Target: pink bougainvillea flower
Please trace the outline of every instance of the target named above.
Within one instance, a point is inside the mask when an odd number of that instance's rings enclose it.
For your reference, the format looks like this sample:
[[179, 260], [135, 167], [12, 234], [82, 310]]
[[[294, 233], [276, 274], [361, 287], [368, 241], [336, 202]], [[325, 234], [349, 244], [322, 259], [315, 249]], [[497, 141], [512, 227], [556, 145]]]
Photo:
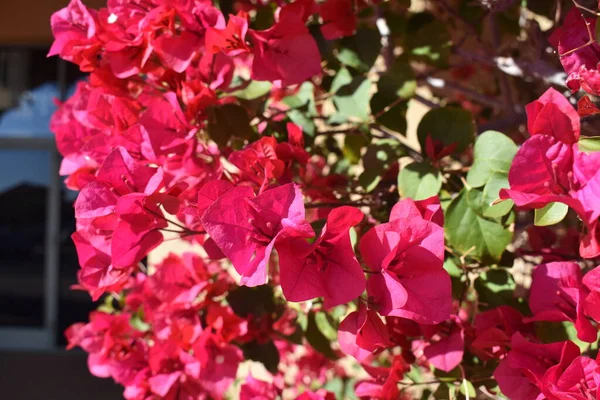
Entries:
[[198, 66], [198, 70], [196, 71], [190, 69], [186, 72], [188, 76], [198, 76], [211, 90], [222, 89], [229, 87], [231, 83], [234, 74], [235, 66], [231, 58], [222, 53], [216, 53], [212, 55], [208, 53], [203, 53]]
[[351, 313], [341, 322], [338, 331], [338, 340], [340, 345], [340, 349], [345, 353], [354, 357], [359, 361], [362, 361], [372, 354], [392, 346], [389, 338], [389, 334], [386, 326], [378, 314], [374, 311], [361, 304], [358, 310]]
[[519, 250], [525, 254], [541, 255], [543, 262], [562, 261], [568, 259], [577, 259], [579, 252], [579, 243], [580, 237], [578, 229], [571, 227], [567, 229], [566, 234], [558, 236], [555, 230], [550, 227], [543, 227], [531, 225], [526, 229], [530, 250]]
[[208, 285], [201, 259], [193, 253], [185, 253], [184, 258], [178, 256], [174, 254], [170, 254], [158, 264], [156, 266], [156, 272], [149, 277], [145, 285], [148, 292], [146, 296], [148, 307], [145, 315], [151, 315], [150, 312], [172, 312], [180, 310], [185, 310], [194, 307], [200, 294]]
[[240, 400], [275, 400], [278, 395], [278, 391], [274, 384], [257, 379], [253, 377], [252, 373], [249, 373], [246, 378], [245, 382], [241, 385], [240, 394]]
[[162, 398], [178, 398], [184, 397], [193, 398], [198, 397], [202, 390], [199, 380], [201, 367], [200, 362], [191, 355], [177, 346], [177, 343], [172, 341], [155, 343], [148, 351], [148, 364], [153, 375], [148, 378], [148, 383], [151, 393]]
[[[600, 74], [597, 67], [600, 60], [600, 47], [595, 41], [591, 44], [588, 44], [589, 36], [586, 26], [586, 22], [590, 26], [591, 32], [595, 32], [596, 19], [591, 16], [584, 17], [578, 8], [573, 7], [568, 12], [562, 25], [557, 27], [549, 38], [550, 43], [557, 51], [560, 56], [560, 61], [567, 75], [567, 86], [574, 92], [581, 88], [591, 94], [598, 95], [600, 92]], [[571, 51], [575, 49], [579, 49], [576, 51]]]
[[[162, 242], [163, 237], [159, 229], [168, 226], [158, 205], [162, 203], [167, 211], [178, 209], [178, 202], [167, 195], [158, 193], [163, 185], [163, 174], [161, 168], [154, 168], [138, 164], [123, 147], [117, 147], [106, 158], [96, 175], [96, 180], [91, 182], [83, 188], [75, 203], [75, 214], [80, 224], [79, 234], [73, 236], [80, 256], [87, 260], [79, 275], [82, 286], [92, 291], [95, 297], [110, 287], [122, 285], [123, 277], [112, 270], [119, 268], [127, 272], [152, 250]], [[97, 248], [90, 257], [90, 246]]]
[[511, 350], [508, 354], [500, 363], [494, 372], [494, 376], [503, 394], [512, 400], [528, 400], [540, 398], [541, 390], [544, 380], [544, 374], [552, 367], [558, 364], [564, 354], [579, 355], [579, 348], [572, 341], [541, 344], [526, 340], [521, 334], [515, 333], [511, 339]]
[[552, 202], [561, 202], [569, 206], [581, 217], [587, 228], [587, 234], [582, 240], [580, 246], [580, 254], [588, 259], [600, 254], [600, 247], [596, 233], [600, 211], [600, 204], [595, 200], [600, 194], [600, 152], [584, 153], [580, 151], [577, 144], [580, 134], [579, 116], [565, 98], [553, 89], [549, 89], [540, 99], [527, 106], [528, 120], [528, 127], [532, 136], [521, 146], [514, 159], [509, 172], [510, 190], [502, 189], [499, 196], [503, 199], [512, 199], [516, 205], [534, 208], [541, 208]]
[[583, 278], [582, 283], [589, 292], [585, 298], [583, 306], [586, 314], [599, 324], [600, 322], [600, 268], [596, 267], [585, 274]]
[[193, 349], [195, 358], [200, 360], [201, 368], [199, 378], [203, 391], [215, 398], [223, 396], [232, 384], [235, 379], [239, 364], [243, 361], [243, 356], [240, 348], [232, 344], [220, 341], [216, 335], [212, 334], [210, 330], [205, 330], [201, 335], [194, 345]]
[[345, 206], [337, 208], [330, 212], [327, 218], [327, 222], [318, 238], [311, 245], [301, 238], [290, 238], [282, 240], [276, 245], [277, 252], [279, 256], [280, 274], [280, 281], [284, 295], [288, 301], [304, 301], [323, 296], [325, 309], [349, 302], [359, 296], [365, 289], [366, 280], [363, 271], [354, 254], [349, 233], [349, 229], [359, 223], [363, 218], [362, 212], [352, 207]]
[[230, 15], [229, 20], [225, 29], [221, 29], [210, 27], [206, 30], [205, 41], [206, 50], [208, 54], [213, 54], [221, 52], [229, 56], [234, 56], [251, 51], [245, 41], [245, 38], [248, 31], [248, 14], [241, 10], [237, 15]]
[[276, 188], [268, 190], [255, 197], [253, 190], [247, 186], [240, 186], [227, 191], [214, 202], [204, 213], [201, 219], [203, 225], [216, 244], [231, 261], [233, 265], [242, 277], [242, 284], [250, 286], [263, 285], [267, 280], [267, 264], [274, 245], [277, 240], [287, 236], [310, 237], [315, 234], [306, 220], [302, 195], [298, 187], [294, 184], [287, 184]]
[[154, 51], [160, 58], [164, 66], [173, 70], [179, 73], [184, 72], [191, 64], [193, 59], [196, 57], [198, 49], [201, 45], [203, 39], [191, 31], [184, 31], [178, 34], [162, 34], [152, 42]]
[[392, 208], [389, 219], [390, 221], [402, 218], [406, 219], [411, 218], [417, 218], [420, 216], [424, 219], [433, 222], [443, 228], [444, 222], [444, 216], [438, 195], [430, 197], [431, 198], [416, 201], [409, 199], [405, 199], [401, 200]]
[[526, 109], [528, 120], [528, 130], [531, 136], [538, 135], [543, 135], [552, 136], [559, 141], [566, 144], [572, 144], [578, 141], [580, 134], [580, 118], [576, 111], [566, 98], [559, 92], [550, 87], [539, 99], [527, 104]]
[[100, 50], [101, 45], [96, 35], [97, 31], [97, 15], [96, 11], [88, 8], [79, 0], [71, 0], [68, 6], [54, 13], [51, 18], [51, 24], [54, 41], [47, 56], [60, 55], [61, 58], [79, 65], [82, 71], [88, 72], [93, 70], [97, 64], [97, 56]]
[[[68, 342], [68, 350], [78, 346], [89, 353], [88, 360], [88, 367], [94, 376], [105, 378], [112, 377], [118, 382], [125, 383], [126, 378], [123, 373], [129, 367], [134, 367], [136, 361], [144, 361], [138, 359], [134, 347], [140, 344], [141, 334], [133, 329], [130, 323], [131, 315], [127, 313], [116, 315], [95, 311], [90, 314], [90, 322], [86, 324], [82, 323], [74, 324], [66, 330], [65, 335]], [[115, 357], [116, 353], [124, 354], [121, 358]]]
[[278, 159], [276, 149], [278, 144], [275, 138], [265, 136], [241, 150], [231, 153], [227, 160], [240, 169], [239, 178], [241, 182], [248, 181], [256, 185], [261, 193], [271, 183], [281, 177], [285, 167], [284, 162]]
[[427, 156], [435, 163], [439, 162], [443, 158], [450, 155], [454, 152], [457, 147], [458, 143], [453, 143], [449, 145], [445, 145], [441, 140], [431, 138], [431, 135], [427, 135], [425, 142], [425, 152]]
[[286, 126], [288, 134], [288, 141], [277, 143], [276, 152], [278, 160], [279, 158], [285, 165], [285, 169], [280, 179], [284, 184], [293, 180], [295, 176], [305, 177], [306, 173], [306, 167], [310, 159], [310, 154], [305, 150], [304, 139], [302, 130], [298, 125], [291, 123], [287, 123]]
[[583, 96], [577, 103], [577, 111], [580, 117], [586, 117], [594, 115], [600, 114], [600, 109], [590, 100], [589, 96]]
[[81, 268], [78, 273], [78, 281], [81, 288], [89, 292], [94, 301], [98, 300], [105, 292], [119, 292], [125, 287], [134, 268], [116, 268], [112, 265], [111, 248], [111, 241], [109, 237], [98, 233], [95, 228], [90, 227], [86, 229], [80, 229], [72, 235], [72, 239], [75, 245], [79, 262]]
[[402, 400], [408, 400], [410, 397], [399, 390], [398, 383], [410, 369], [410, 365], [406, 363], [401, 356], [397, 355], [392, 358], [391, 367], [387, 368], [383, 367], [376, 367], [365, 364], [361, 364], [365, 370], [372, 378], [371, 380], [365, 380], [361, 381], [356, 384], [355, 392], [358, 397], [362, 399]]
[[570, 262], [554, 262], [537, 266], [533, 272], [531, 290], [529, 302], [530, 308], [534, 316], [526, 320], [535, 321], [569, 321], [574, 323], [577, 330], [578, 339], [588, 342], [594, 342], [597, 338], [597, 330], [585, 315], [584, 310], [584, 300], [587, 294], [587, 290], [582, 283], [582, 273], [580, 268], [577, 264]]
[[160, 209], [156, 204], [152, 204], [146, 200], [146, 196], [142, 194], [129, 194], [119, 198], [115, 209], [115, 213], [118, 217], [119, 221], [114, 230], [111, 243], [112, 264], [116, 267], [126, 267], [135, 264], [140, 261], [152, 250], [162, 243], [163, 236], [159, 229], [167, 228], [168, 223], [162, 216]]
[[436, 341], [423, 348], [423, 355], [434, 367], [445, 372], [449, 372], [459, 365], [462, 361], [464, 353], [464, 331], [460, 323], [452, 323], [449, 334], [443, 336]]
[[533, 337], [533, 324], [525, 323], [523, 315], [518, 311], [511, 307], [503, 305], [490, 310], [479, 313], [475, 316], [475, 338], [471, 344], [471, 347], [480, 353], [480, 357], [497, 358], [504, 354], [510, 346], [511, 337], [518, 332], [527, 337]]
[[219, 197], [223, 195], [227, 192], [235, 187], [234, 185], [227, 181], [223, 180], [213, 180], [206, 183], [202, 186], [198, 192], [197, 213], [201, 217], [204, 213]]
[[318, 7], [314, 0], [298, 0], [287, 4], [279, 9], [279, 18], [286, 18], [285, 14], [292, 14], [297, 17], [300, 17], [303, 22], [305, 22], [314, 14], [318, 13]]
[[356, 3], [351, 0], [327, 0], [319, 6], [319, 14], [323, 20], [323, 24], [321, 27], [321, 31], [325, 39], [332, 40], [352, 35], [356, 29], [357, 20], [355, 6]]
[[542, 391], [548, 400], [577, 399], [585, 400], [590, 399], [596, 399], [598, 391], [598, 383], [600, 380], [597, 361], [588, 357], [582, 356], [573, 349], [563, 349], [560, 361], [557, 365], [550, 367], [543, 377], [543, 382]]
[[324, 389], [320, 389], [315, 392], [311, 391], [307, 391], [303, 392], [300, 396], [296, 397], [296, 400], [336, 400], [336, 398], [335, 394]]
[[443, 269], [444, 247], [443, 228], [424, 219], [416, 206], [411, 213], [407, 206], [408, 212], [400, 212], [399, 207], [392, 214], [390, 222], [374, 227], [362, 237], [359, 245], [361, 254], [365, 263], [374, 272], [368, 276], [367, 293], [382, 315], [402, 317], [426, 324], [436, 324], [450, 317], [451, 307], [451, 286], [449, 274]]
[[208, 307], [206, 321], [207, 325], [211, 327], [219, 340], [224, 343], [229, 343], [238, 338], [242, 337], [248, 333], [248, 321], [236, 315], [230, 307], [220, 306], [216, 304], [212, 304]]
[[262, 31], [248, 30], [254, 42], [253, 52], [254, 56], [252, 67], [252, 78], [261, 81], [281, 82], [282, 87], [300, 83], [320, 73], [321, 69], [320, 63], [321, 59], [317, 45], [301, 18], [291, 13], [284, 13], [278, 22], [268, 29]]

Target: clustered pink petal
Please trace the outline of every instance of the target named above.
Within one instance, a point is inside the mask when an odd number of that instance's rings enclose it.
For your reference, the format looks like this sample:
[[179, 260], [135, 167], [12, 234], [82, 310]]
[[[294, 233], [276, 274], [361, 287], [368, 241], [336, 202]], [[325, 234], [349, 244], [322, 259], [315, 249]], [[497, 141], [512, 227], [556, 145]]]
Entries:
[[509, 172], [510, 189], [502, 189], [499, 196], [503, 199], [512, 199], [516, 205], [531, 208], [542, 208], [553, 202], [560, 202], [566, 204], [578, 214], [586, 226], [587, 232], [583, 236], [580, 246], [580, 254], [586, 258], [593, 258], [600, 255], [600, 247], [597, 234], [598, 220], [600, 216], [600, 205], [595, 199], [600, 195], [600, 152], [585, 153], [579, 149], [578, 142], [580, 135], [579, 115], [564, 97], [554, 89], [549, 89], [542, 97], [527, 106], [528, 126], [531, 136], [520, 148], [514, 159]]

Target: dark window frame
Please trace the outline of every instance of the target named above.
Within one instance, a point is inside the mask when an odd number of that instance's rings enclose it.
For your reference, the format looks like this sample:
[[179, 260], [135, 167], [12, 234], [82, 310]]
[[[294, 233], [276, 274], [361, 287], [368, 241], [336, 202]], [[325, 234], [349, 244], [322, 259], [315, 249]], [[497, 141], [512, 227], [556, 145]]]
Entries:
[[[57, 344], [59, 301], [60, 255], [61, 195], [62, 180], [59, 174], [61, 157], [57, 150], [55, 141], [53, 137], [0, 137], [0, 150], [46, 150], [50, 153], [49, 174], [49, 184], [46, 199], [46, 209], [43, 281], [43, 324], [42, 328], [24, 327], [0, 327], [0, 349], [7, 350], [58, 350]], [[67, 65], [65, 61], [59, 60], [57, 81], [61, 101], [65, 101], [68, 87], [67, 74]]]

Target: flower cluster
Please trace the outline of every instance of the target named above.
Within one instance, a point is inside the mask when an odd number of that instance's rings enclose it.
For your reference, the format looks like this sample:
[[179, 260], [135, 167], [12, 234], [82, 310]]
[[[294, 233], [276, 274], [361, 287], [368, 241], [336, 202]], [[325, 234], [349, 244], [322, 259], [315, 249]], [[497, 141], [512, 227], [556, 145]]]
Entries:
[[[499, 102], [462, 86], [480, 72], [470, 65], [448, 66], [449, 36], [438, 18], [459, 17], [459, 26], [469, 25], [468, 18], [446, 4], [420, 14], [403, 2], [333, 0], [261, 1], [237, 0], [228, 16], [208, 0], [108, 0], [106, 7], [95, 11], [75, 0], [51, 17], [55, 41], [49, 53], [76, 64], [90, 76], [78, 83], [74, 95], [60, 106], [51, 122], [68, 188], [80, 191], [74, 206], [77, 227], [72, 237], [79, 259], [78, 287], [102, 303], [87, 323], [75, 324], [67, 330], [68, 345], [85, 349], [91, 374], [118, 382], [128, 400], [264, 399], [334, 400], [354, 395], [362, 399], [410, 399], [416, 387], [437, 385], [434, 398], [476, 398], [479, 392], [492, 397], [501, 393], [514, 400], [598, 398], [599, 367], [595, 358], [600, 320], [600, 280], [597, 266], [600, 253], [600, 142], [582, 133], [581, 118], [600, 113], [589, 97], [581, 99], [577, 111], [566, 97], [553, 88], [526, 106], [528, 138], [523, 141], [490, 129], [476, 136], [474, 122], [484, 126]], [[592, 32], [595, 20], [580, 17], [575, 7], [550, 37], [568, 74], [567, 87], [595, 94], [598, 44], [579, 43], [582, 32]], [[461, 93], [447, 97], [462, 108], [438, 104], [415, 94], [418, 81], [440, 84], [427, 76], [447, 67]], [[404, 115], [412, 97], [432, 107], [417, 127], [420, 152], [402, 136], [407, 129]], [[524, 4], [484, 1], [473, 5], [493, 22], [497, 12]], [[170, 251], [173, 241], [184, 241], [191, 250], [181, 255]], [[501, 78], [499, 85], [510, 103], [511, 87]], [[524, 265], [532, 272], [522, 272], [517, 286], [515, 269]], [[168, 255], [159, 261], [156, 255], [166, 248]]]
[[501, 198], [511, 198], [518, 206], [528, 206], [534, 208], [542, 208], [554, 202], [560, 202], [575, 210], [586, 226], [587, 232], [580, 242], [580, 252], [582, 257], [593, 258], [600, 255], [600, 247], [597, 228], [600, 215], [600, 205], [596, 200], [600, 194], [600, 153], [596, 152], [591, 153], [580, 150], [578, 142], [580, 138], [580, 117], [565, 97], [553, 89], [549, 89], [542, 97], [527, 106], [528, 128], [531, 137], [525, 141], [514, 158], [509, 174], [510, 190], [501, 190]]

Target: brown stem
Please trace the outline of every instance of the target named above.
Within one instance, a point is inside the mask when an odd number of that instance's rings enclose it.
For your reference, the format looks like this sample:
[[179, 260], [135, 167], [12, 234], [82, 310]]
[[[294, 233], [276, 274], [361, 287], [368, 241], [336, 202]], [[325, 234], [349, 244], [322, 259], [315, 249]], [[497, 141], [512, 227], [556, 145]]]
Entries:
[[583, 6], [576, 1], [577, 0], [572, 0], [572, 2], [575, 6], [576, 7], [580, 9], [588, 12], [591, 13], [596, 16], [600, 16], [600, 14], [599, 12], [588, 8]]
[[313, 203], [305, 204], [305, 209], [318, 208], [332, 207], [347, 206], [355, 206], [359, 207], [364, 206], [369, 206], [374, 205], [370, 202], [358, 201], [340, 201], [338, 202], [333, 202]]
[[[584, 44], [559, 55], [561, 58], [568, 55], [580, 50], [591, 45], [595, 43], [595, 40], [593, 34], [591, 30], [591, 24], [587, 20], [583, 14], [580, 16], [584, 19], [584, 23], [585, 23], [588, 36], [588, 42]], [[572, 1], [576, 4], [574, 0]]]
[[[510, 114], [514, 113], [511, 89], [508, 79], [507, 75], [499, 71], [498, 75], [500, 80], [501, 90], [504, 100], [504, 107]], [[500, 32], [497, 25], [496, 20], [496, 14], [491, 12], [489, 19], [490, 23], [490, 27], [492, 35], [492, 44], [493, 48], [497, 51], [500, 47], [501, 42], [500, 37]]]

